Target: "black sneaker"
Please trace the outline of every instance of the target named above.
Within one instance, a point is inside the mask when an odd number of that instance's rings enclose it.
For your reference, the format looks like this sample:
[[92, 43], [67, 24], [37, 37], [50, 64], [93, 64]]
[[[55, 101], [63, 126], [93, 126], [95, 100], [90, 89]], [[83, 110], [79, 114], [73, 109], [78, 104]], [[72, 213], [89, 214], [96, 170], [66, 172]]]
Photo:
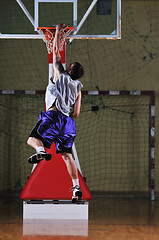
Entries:
[[73, 186], [73, 190], [72, 203], [74, 203], [82, 200], [82, 193], [81, 189], [77, 184], [74, 188]]
[[43, 160], [49, 161], [50, 159], [51, 161], [52, 155], [51, 154], [44, 152], [39, 152], [35, 154], [34, 154], [28, 158], [28, 162], [32, 164], [38, 163]]

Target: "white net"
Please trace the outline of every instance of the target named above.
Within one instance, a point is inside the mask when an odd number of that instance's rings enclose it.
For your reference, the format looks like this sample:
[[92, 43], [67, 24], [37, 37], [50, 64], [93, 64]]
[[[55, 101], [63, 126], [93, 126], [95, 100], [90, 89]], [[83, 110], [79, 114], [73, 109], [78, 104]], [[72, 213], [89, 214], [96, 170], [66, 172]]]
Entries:
[[[55, 29], [50, 30], [48, 29], [40, 29], [38, 30], [39, 34], [43, 36], [43, 40], [45, 43], [47, 48], [48, 54], [53, 53], [53, 48], [55, 33]], [[65, 40], [70, 34], [73, 30], [73, 28], [65, 28], [60, 31], [60, 51], [64, 50], [63, 49], [63, 45], [64, 47]]]

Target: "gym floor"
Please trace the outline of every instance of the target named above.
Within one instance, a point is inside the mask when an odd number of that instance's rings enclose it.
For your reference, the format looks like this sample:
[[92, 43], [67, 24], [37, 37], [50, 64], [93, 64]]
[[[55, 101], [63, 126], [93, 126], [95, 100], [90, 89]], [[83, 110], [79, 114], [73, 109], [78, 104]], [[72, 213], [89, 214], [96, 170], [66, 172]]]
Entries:
[[68, 221], [64, 223], [60, 220], [47, 222], [47, 221], [38, 222], [40, 221], [24, 222], [22, 214], [23, 210], [22, 203], [18, 196], [0, 196], [0, 239], [5, 240], [52, 240], [56, 239], [63, 240], [96, 240], [101, 239], [112, 240], [159, 240], [159, 197], [154, 201], [150, 201], [146, 198], [94, 198], [89, 204], [89, 220], [78, 223], [78, 227], [76, 228], [75, 221], [72, 223]]

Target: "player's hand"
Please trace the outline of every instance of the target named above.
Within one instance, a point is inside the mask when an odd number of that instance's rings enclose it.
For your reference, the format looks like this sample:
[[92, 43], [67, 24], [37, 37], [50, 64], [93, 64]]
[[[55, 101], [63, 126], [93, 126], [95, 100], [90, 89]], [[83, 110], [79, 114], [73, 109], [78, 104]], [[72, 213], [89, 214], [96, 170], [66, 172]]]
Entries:
[[56, 26], [56, 30], [60, 30], [58, 31], [65, 29], [67, 26], [64, 24], [59, 24]]

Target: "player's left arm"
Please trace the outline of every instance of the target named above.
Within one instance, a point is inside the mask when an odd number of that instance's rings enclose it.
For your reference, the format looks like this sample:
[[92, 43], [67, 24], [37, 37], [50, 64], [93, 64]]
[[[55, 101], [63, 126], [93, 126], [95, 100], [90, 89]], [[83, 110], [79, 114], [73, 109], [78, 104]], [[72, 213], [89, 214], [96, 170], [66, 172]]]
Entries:
[[81, 91], [79, 91], [76, 101], [74, 105], [73, 113], [71, 113], [70, 117], [74, 119], [79, 116], [80, 112], [81, 104]]
[[59, 24], [56, 26], [55, 39], [54, 37], [53, 52], [53, 67], [54, 77], [53, 82], [55, 83], [58, 78], [60, 74], [60, 73], [64, 72], [64, 70], [63, 66], [61, 62], [60, 49], [60, 30], [64, 28], [66, 26], [63, 24]]

